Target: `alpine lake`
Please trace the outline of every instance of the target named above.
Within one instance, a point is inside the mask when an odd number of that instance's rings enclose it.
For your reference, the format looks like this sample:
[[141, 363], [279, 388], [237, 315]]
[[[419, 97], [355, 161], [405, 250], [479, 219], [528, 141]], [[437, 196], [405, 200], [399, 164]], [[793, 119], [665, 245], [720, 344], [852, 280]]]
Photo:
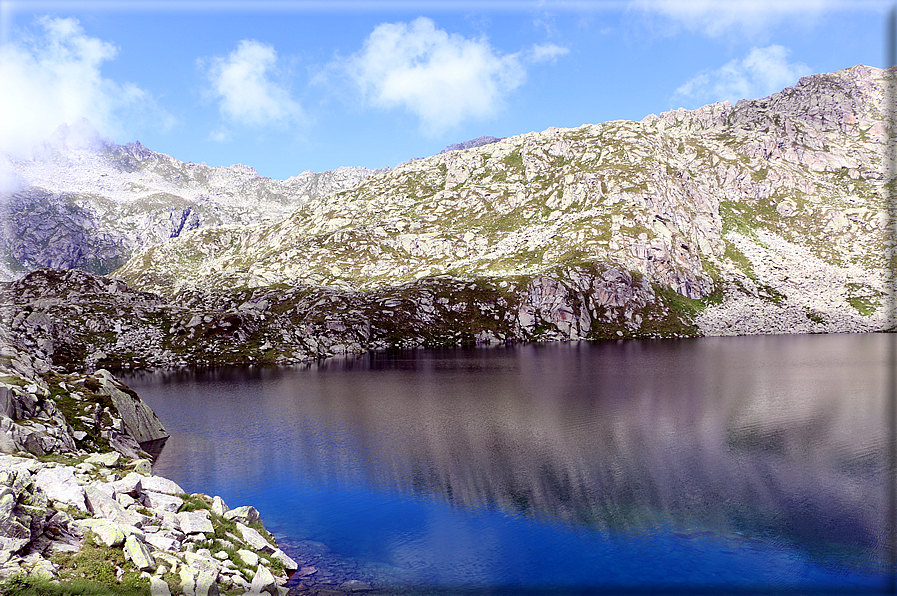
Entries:
[[892, 591], [894, 472], [889, 446], [894, 434], [885, 421], [893, 412], [888, 377], [894, 335], [806, 335], [556, 343], [491, 347], [380, 352], [288, 367], [234, 367], [139, 372], [121, 377], [155, 410], [171, 436], [154, 465], [155, 473], [171, 478], [189, 491], [221, 496], [230, 507], [253, 504], [283, 549], [304, 567], [289, 581], [294, 593], [370, 587], [368, 594], [564, 595], [569, 594], [874, 594]]

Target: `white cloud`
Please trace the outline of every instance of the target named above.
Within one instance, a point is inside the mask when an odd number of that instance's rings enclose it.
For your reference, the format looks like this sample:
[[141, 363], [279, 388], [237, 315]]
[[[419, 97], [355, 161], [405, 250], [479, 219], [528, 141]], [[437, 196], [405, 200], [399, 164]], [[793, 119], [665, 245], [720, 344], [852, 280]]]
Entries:
[[740, 99], [764, 97], [796, 83], [799, 78], [812, 73], [811, 69], [805, 64], [799, 62], [789, 63], [787, 59], [790, 51], [781, 45], [771, 45], [764, 48], [752, 48], [745, 58], [731, 60], [718, 69], [701, 72], [677, 89], [674, 94], [674, 98], [687, 98], [701, 102], [712, 102], [728, 100], [734, 102]]
[[717, 37], [734, 30], [749, 34], [755, 34], [787, 19], [798, 19], [802, 21], [814, 18], [828, 10], [845, 8], [850, 4], [842, 0], [632, 0], [630, 7], [639, 11], [668, 18], [692, 31], [699, 31], [711, 37]]
[[86, 35], [77, 20], [44, 17], [36, 21], [42, 30], [41, 36], [34, 36], [0, 47], [0, 78], [3, 82], [3, 91], [0, 95], [0, 151], [15, 153], [27, 151], [50, 135], [62, 123], [73, 125], [86, 118], [101, 134], [112, 136], [127, 134], [135, 122], [151, 121], [170, 128], [174, 119], [157, 105], [150, 94], [131, 83], [120, 84], [101, 76], [101, 65], [117, 56], [117, 48], [112, 44]]
[[272, 46], [253, 40], [242, 40], [226, 58], [216, 57], [212, 59], [208, 73], [214, 92], [220, 100], [220, 110], [223, 116], [233, 122], [249, 126], [286, 125], [300, 121], [303, 116], [303, 109], [291, 96], [288, 88], [272, 78], [277, 75], [277, 53]]
[[526, 73], [519, 54], [499, 55], [485, 38], [470, 39], [438, 29], [431, 19], [420, 17], [410, 23], [389, 23], [378, 25], [366, 40], [362, 50], [341, 65], [366, 98], [376, 107], [389, 108], [403, 107], [419, 117], [421, 129], [427, 134], [437, 134], [471, 118], [478, 119], [494, 116], [503, 105], [506, 95], [524, 83]]
[[530, 55], [530, 59], [534, 62], [552, 62], [556, 61], [557, 57], [565, 55], [569, 53], [569, 49], [564, 47], [549, 43], [548, 44], [534, 45], [531, 50]]

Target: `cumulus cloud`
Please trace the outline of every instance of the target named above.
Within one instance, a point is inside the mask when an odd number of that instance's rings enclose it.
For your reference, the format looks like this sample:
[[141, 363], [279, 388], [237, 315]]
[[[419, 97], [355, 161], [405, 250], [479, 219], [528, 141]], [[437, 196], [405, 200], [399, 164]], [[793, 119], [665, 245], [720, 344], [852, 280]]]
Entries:
[[787, 60], [790, 50], [780, 45], [771, 45], [764, 48], [752, 48], [745, 58], [732, 60], [717, 69], [701, 72], [681, 86], [674, 92], [674, 98], [696, 100], [700, 102], [712, 102], [728, 100], [734, 102], [740, 99], [761, 97], [769, 95], [796, 83], [800, 77], [811, 74], [811, 69], [805, 64], [798, 62], [791, 63]]
[[[404, 108], [419, 117], [421, 129], [427, 134], [438, 134], [468, 119], [481, 119], [495, 115], [504, 104], [507, 94], [523, 84], [526, 77], [524, 59], [519, 53], [500, 55], [485, 38], [472, 39], [438, 29], [432, 20], [421, 16], [410, 23], [388, 23], [377, 26], [364, 43], [362, 50], [340, 65], [371, 105], [383, 108]], [[543, 56], [548, 57], [555, 50], [543, 49]]]
[[86, 35], [77, 20], [43, 17], [36, 22], [43, 32], [0, 47], [0, 78], [3, 82], [3, 91], [0, 95], [0, 151], [11, 153], [24, 152], [48, 137], [62, 124], [76, 125], [87, 118], [101, 134], [112, 136], [128, 134], [130, 126], [143, 121], [161, 122], [164, 128], [173, 125], [174, 119], [158, 106], [150, 94], [132, 83], [121, 84], [101, 76], [101, 65], [116, 57], [118, 49], [113, 44]]
[[803, 21], [813, 18], [828, 10], [842, 8], [849, 4], [843, 0], [645, 0], [633, 0], [630, 4], [630, 8], [644, 13], [662, 16], [693, 31], [699, 31], [711, 37], [717, 37], [734, 30], [750, 34], [761, 32], [787, 19], [799, 19]]
[[[216, 57], [211, 60], [208, 71], [213, 90], [219, 101], [221, 114], [231, 122], [252, 127], [261, 127], [275, 125], [289, 125], [302, 120], [303, 114], [302, 106], [293, 99], [287, 86], [278, 80], [277, 54], [273, 46], [254, 40], [242, 40], [235, 49], [225, 57]], [[217, 135], [221, 141], [227, 136]]]

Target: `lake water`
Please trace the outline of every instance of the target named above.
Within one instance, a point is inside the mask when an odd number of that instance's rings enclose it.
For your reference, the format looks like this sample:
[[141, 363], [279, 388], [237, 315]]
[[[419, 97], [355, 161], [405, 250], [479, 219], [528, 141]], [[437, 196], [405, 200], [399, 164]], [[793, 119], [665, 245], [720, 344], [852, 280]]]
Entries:
[[225, 368], [135, 374], [124, 379], [155, 409], [171, 436], [153, 469], [192, 491], [222, 496], [230, 507], [253, 504], [286, 551], [318, 572], [290, 583], [321, 587], [359, 578], [383, 592], [496, 594], [667, 593], [879, 593], [889, 589], [888, 477], [887, 368], [891, 335], [831, 335], [582, 342], [490, 348], [388, 352], [288, 368]]

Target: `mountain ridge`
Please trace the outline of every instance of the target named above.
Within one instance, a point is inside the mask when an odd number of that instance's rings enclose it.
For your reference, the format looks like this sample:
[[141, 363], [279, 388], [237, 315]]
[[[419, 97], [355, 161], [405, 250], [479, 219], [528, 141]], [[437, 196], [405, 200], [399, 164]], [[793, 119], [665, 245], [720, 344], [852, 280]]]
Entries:
[[639, 122], [619, 121], [529, 133], [464, 150], [449, 151], [367, 176], [358, 185], [307, 201], [280, 221], [228, 224], [185, 231], [163, 243], [146, 246], [113, 274], [121, 282], [78, 271], [38, 270], [0, 288], [4, 298], [0, 316], [41, 357], [57, 365], [87, 369], [208, 363], [295, 362], [378, 349], [512, 343], [530, 341], [782, 333], [869, 332], [894, 327], [888, 308], [892, 287], [888, 269], [893, 263], [888, 193], [894, 178], [885, 170], [889, 117], [883, 104], [895, 72], [862, 66], [809, 77], [771, 97], [650, 115]]
[[[580, 262], [600, 262], [636, 273], [689, 299], [702, 299], [717, 290], [774, 304], [785, 295], [808, 311], [852, 313], [844, 286], [857, 285], [882, 315], [886, 262], [880, 256], [888, 218], [882, 157], [886, 132], [881, 114], [886, 72], [860, 65], [834, 73], [810, 76], [771, 97], [649, 115], [640, 122], [620, 121], [520, 135], [482, 146], [416, 160], [363, 180], [358, 186], [306, 204], [284, 220], [265, 225], [194, 232], [177, 241], [148, 248], [116, 273], [136, 287], [174, 297], [180, 289], [261, 287], [274, 284], [308, 283], [354, 290], [375, 289], [440, 275], [470, 278], [527, 274]], [[791, 287], [781, 279], [757, 278], [764, 258], [792, 264], [792, 281], [810, 274], [837, 281], [839, 287], [829, 292]]]

